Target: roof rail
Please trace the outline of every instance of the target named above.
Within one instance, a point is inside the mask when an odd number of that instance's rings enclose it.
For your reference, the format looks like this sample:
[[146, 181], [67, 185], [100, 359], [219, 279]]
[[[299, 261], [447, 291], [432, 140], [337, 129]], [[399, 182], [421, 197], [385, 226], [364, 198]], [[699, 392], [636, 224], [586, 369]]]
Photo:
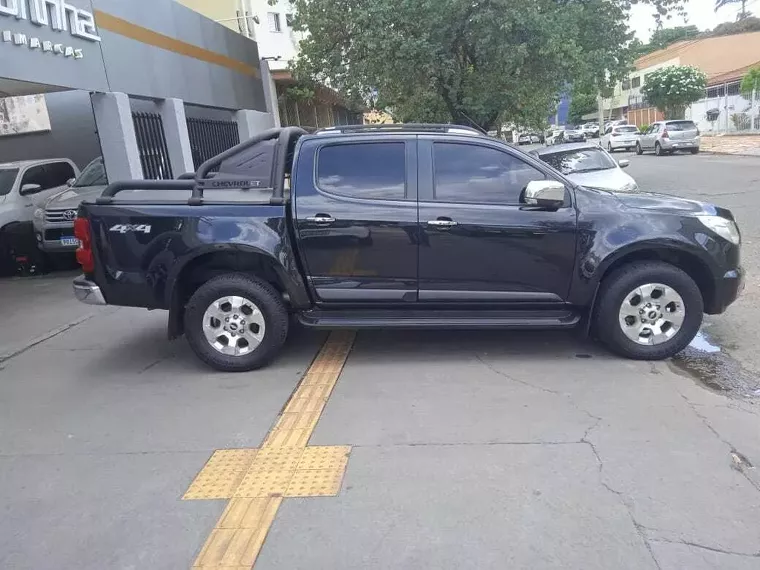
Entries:
[[468, 134], [484, 135], [485, 133], [472, 127], [453, 124], [402, 123], [393, 123], [391, 124], [374, 124], [352, 125], [335, 126], [318, 129], [314, 134], [329, 133], [354, 133], [378, 131], [401, 132], [436, 132], [440, 133], [457, 132]]

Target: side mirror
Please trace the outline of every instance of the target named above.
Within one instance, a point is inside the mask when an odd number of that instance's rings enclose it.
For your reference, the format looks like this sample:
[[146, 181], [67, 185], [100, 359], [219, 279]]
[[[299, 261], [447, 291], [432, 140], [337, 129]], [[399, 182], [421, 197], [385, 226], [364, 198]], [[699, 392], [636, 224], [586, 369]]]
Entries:
[[623, 159], [618, 162], [620, 168], [625, 168], [629, 166], [630, 165], [630, 161], [626, 159]]
[[67, 186], [71, 187], [74, 183], [76, 179], [77, 178], [71, 178], [66, 181]]
[[536, 206], [547, 209], [558, 209], [564, 204], [565, 192], [565, 187], [562, 183], [552, 180], [542, 180], [529, 182], [525, 189], [522, 201], [527, 205], [532, 206]]
[[37, 184], [23, 184], [20, 189], [20, 194], [23, 195], [33, 194], [38, 192], [42, 189], [41, 185]]

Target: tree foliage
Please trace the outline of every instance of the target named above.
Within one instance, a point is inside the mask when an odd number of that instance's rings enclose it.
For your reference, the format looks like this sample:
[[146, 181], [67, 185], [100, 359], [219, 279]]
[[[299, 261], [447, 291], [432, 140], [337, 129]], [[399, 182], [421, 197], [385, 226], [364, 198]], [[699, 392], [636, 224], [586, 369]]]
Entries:
[[434, 120], [476, 125], [488, 130], [501, 119], [524, 125], [548, 114], [566, 85], [582, 81], [599, 87], [614, 82], [625, 74], [633, 56], [626, 46], [630, 38], [626, 23], [631, 4], [650, 4], [661, 19], [682, 8], [684, 0], [365, 0], [291, 0], [296, 10], [294, 28], [309, 32], [303, 41], [294, 70], [297, 75], [325, 83], [351, 97], [376, 100], [377, 107], [389, 109], [400, 120]]
[[706, 75], [697, 68], [689, 66], [669, 66], [656, 70], [648, 75], [646, 82], [641, 91], [650, 103], [664, 113], [666, 119], [683, 119], [686, 107], [704, 97], [706, 85]]
[[740, 85], [740, 91], [744, 98], [750, 100], [752, 99], [753, 91], [756, 91], [760, 93], [760, 67], [756, 67], [749, 70], [747, 74], [744, 76]]
[[577, 124], [583, 121], [583, 115], [591, 113], [598, 109], [598, 102], [596, 93], [580, 89], [573, 89], [572, 96], [568, 112], [568, 124]]

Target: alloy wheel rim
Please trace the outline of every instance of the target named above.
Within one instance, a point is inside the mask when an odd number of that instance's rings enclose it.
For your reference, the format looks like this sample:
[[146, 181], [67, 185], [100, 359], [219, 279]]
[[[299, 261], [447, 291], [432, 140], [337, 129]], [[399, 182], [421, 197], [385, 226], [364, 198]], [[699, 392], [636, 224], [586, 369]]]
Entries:
[[261, 343], [264, 337], [266, 328], [264, 317], [258, 306], [249, 299], [239, 296], [224, 296], [211, 303], [205, 312], [203, 318], [203, 330], [206, 340], [219, 353], [230, 356], [244, 356], [254, 351]]
[[665, 343], [671, 339], [681, 330], [686, 314], [683, 299], [673, 288], [660, 283], [648, 283], [635, 288], [624, 297], [619, 313], [619, 324], [624, 334], [632, 341], [642, 345], [657, 345]]

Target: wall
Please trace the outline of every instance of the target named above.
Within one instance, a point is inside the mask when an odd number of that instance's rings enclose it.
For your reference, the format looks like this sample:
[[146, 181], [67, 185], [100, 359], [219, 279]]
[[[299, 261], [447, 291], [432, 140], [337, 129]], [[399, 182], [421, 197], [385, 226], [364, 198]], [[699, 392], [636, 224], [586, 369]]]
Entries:
[[[275, 61], [270, 61], [270, 68], [274, 70], [287, 69], [289, 61], [295, 59], [298, 53], [298, 43], [303, 35], [295, 32], [287, 24], [287, 16], [293, 12], [287, 0], [277, 0], [274, 6], [270, 6], [267, 0], [242, 0], [244, 7], [258, 18], [259, 22], [253, 24], [253, 34], [258, 44], [261, 57], [278, 57], [282, 59]], [[281, 32], [271, 31], [268, 17], [269, 12], [279, 14]]]
[[100, 148], [90, 101], [89, 93], [84, 91], [67, 91], [69, 92], [49, 93], [45, 95], [51, 123], [51, 131], [10, 136], [0, 137], [0, 162], [30, 159], [55, 158], [71, 158], [81, 169], [94, 158], [100, 155]]
[[664, 115], [655, 108], [651, 107], [629, 111], [628, 110], [627, 117], [628, 123], [640, 127], [644, 125], [649, 125], [656, 121], [664, 120]]
[[240, 0], [176, 0], [181, 4], [192, 10], [204, 15], [208, 18], [215, 21], [224, 20], [218, 23], [236, 32], [240, 32], [239, 21], [230, 18], [236, 18], [240, 9]]
[[[0, 40], [0, 73], [3, 78], [31, 83], [29, 94], [40, 92], [44, 84], [67, 88], [106, 92], [115, 91], [143, 97], [162, 98], [179, 98], [193, 104], [234, 109], [266, 110], [256, 43], [171, 0], [66, 0], [68, 4], [94, 14], [97, 33], [102, 41], [76, 37], [69, 31], [56, 31], [50, 26], [39, 26], [28, 20], [0, 14], [0, 29], [62, 44], [81, 51], [81, 57], [71, 57]], [[4, 0], [0, 7], [10, 2], [16, 7], [21, 0]]]
[[[735, 132], [739, 131], [730, 116], [737, 113], [746, 113], [750, 118], [749, 129], [741, 130], [760, 130], [760, 100], [749, 101], [740, 95], [728, 95], [723, 97], [704, 99], [691, 105], [686, 112], [686, 118], [694, 121], [702, 132]], [[707, 110], [719, 109], [720, 113], [716, 121], [711, 122], [706, 119]]]

